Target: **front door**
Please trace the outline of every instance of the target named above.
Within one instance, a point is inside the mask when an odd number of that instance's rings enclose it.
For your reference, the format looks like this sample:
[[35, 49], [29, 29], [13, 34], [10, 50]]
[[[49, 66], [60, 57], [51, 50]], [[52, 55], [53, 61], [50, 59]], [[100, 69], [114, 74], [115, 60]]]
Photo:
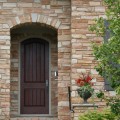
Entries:
[[21, 81], [21, 110], [20, 108], [21, 114], [49, 114], [49, 43], [46, 41], [41, 39], [35, 38], [30, 38], [32, 39], [28, 39], [22, 42], [21, 43]]

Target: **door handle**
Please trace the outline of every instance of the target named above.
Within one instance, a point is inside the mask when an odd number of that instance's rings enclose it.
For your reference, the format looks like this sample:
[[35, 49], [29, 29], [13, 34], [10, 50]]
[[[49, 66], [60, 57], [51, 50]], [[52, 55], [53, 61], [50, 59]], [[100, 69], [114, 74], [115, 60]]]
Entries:
[[49, 83], [47, 79], [46, 82], [46, 87], [48, 87]]

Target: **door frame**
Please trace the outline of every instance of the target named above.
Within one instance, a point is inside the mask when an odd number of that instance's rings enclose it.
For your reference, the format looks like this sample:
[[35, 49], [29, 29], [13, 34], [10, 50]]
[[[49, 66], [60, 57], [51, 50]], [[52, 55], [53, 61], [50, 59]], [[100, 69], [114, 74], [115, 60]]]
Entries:
[[[52, 116], [51, 111], [51, 41], [50, 40], [43, 37], [38, 36], [34, 35], [31, 35], [27, 37], [24, 37], [24, 39], [22, 39], [19, 41], [18, 56], [18, 64], [19, 62], [18, 69], [18, 115], [21, 116], [31, 116], [29, 117], [34, 116]], [[49, 114], [21, 114], [20, 111], [21, 105], [21, 100], [20, 102], [21, 98], [20, 100], [21, 97], [21, 93], [20, 95], [21, 89], [19, 88], [21, 88], [20, 84], [21, 86], [21, 82], [20, 79], [21, 81], [21, 76], [20, 72], [21, 68], [21, 42], [25, 40], [30, 39], [31, 38], [36, 38], [44, 40], [48, 42], [49, 44]]]

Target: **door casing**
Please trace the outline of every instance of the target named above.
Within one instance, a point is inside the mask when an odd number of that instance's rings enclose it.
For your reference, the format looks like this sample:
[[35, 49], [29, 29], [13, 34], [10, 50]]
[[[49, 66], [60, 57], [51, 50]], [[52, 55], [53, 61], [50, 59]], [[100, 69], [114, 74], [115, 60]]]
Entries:
[[[21, 116], [31, 116], [29, 117], [34, 116], [38, 116], [42, 117], [47, 116], [52, 116], [51, 111], [51, 43], [50, 39], [46, 39], [45, 37], [41, 37], [38, 35], [31, 35], [27, 37], [24, 37], [24, 39], [21, 39], [19, 42], [18, 54], [19, 54], [18, 60], [19, 62], [19, 71], [18, 69], [19, 77], [19, 84], [18, 82], [19, 86], [18, 84], [19, 88], [19, 92], [18, 95], [19, 93], [18, 100], [19, 101], [18, 108], [18, 115]], [[20, 44], [21, 42], [27, 39], [29, 39], [30, 38], [37, 38], [45, 40], [49, 43], [49, 114], [21, 114], [20, 111], [21, 102], [20, 99], [21, 95], [20, 97], [20, 89], [21, 85], [20, 87], [20, 82], [21, 76], [20, 75], [21, 63], [20, 59], [21, 55], [20, 57], [21, 52], [20, 54], [21, 49]]]

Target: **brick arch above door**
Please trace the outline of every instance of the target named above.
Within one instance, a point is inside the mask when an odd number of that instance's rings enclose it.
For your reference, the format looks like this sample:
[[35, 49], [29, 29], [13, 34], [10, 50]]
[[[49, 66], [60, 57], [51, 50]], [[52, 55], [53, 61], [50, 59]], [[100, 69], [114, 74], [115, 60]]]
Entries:
[[59, 29], [62, 23], [59, 19], [54, 18], [44, 15], [36, 13], [32, 13], [30, 14], [22, 15], [14, 17], [7, 21], [7, 23], [9, 27], [10, 28], [15, 27], [17, 25], [18, 26], [23, 23], [27, 23], [30, 22], [33, 23], [31, 22], [36, 23], [42, 23], [47, 24], [47, 25], [56, 29]]

